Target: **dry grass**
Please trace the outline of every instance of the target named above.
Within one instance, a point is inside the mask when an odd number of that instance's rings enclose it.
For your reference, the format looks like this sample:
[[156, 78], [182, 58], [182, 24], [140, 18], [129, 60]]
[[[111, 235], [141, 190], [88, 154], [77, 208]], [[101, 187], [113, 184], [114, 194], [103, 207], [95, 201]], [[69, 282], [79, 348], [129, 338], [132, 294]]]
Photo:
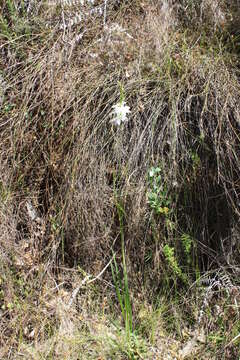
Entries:
[[[191, 0], [173, 1], [95, 1], [94, 6], [89, 2], [26, 2], [3, 0], [0, 6], [0, 168], [0, 185], [1, 327], [1, 358], [32, 358], [56, 358], [77, 359], [79, 352], [86, 351], [86, 358], [130, 358], [135, 350], [142, 352], [131, 358], [154, 358], [150, 355], [157, 347], [144, 332], [136, 335], [132, 352], [124, 347], [123, 328], [119, 333], [106, 324], [116, 309], [111, 305], [102, 320], [98, 310], [88, 309], [91, 318], [81, 323], [82, 314], [77, 307], [70, 310], [66, 308], [65, 300], [81, 280], [81, 276], [74, 280], [62, 271], [62, 267], [85, 271], [93, 276], [99, 274], [115, 252], [121, 262], [120, 231], [124, 231], [130, 286], [133, 294], [138, 294], [138, 300], [134, 300], [135, 325], [140, 328], [144, 322], [138, 319], [137, 310], [141, 303], [153, 302], [162, 287], [162, 293], [174, 294], [185, 285], [164, 251], [165, 244], [175, 250], [175, 260], [189, 285], [205, 271], [222, 269], [237, 284], [239, 256], [239, 135], [240, 112], [239, 101], [239, 43], [237, 2], [199, 0], [197, 5]], [[147, 193], [151, 190], [148, 175], [151, 166], [161, 167], [162, 185], [170, 199], [168, 216], [156, 214], [147, 201]], [[239, 303], [229, 299], [228, 303], [220, 304], [224, 309], [235, 304], [234, 322], [229, 325], [229, 317], [222, 314], [222, 323], [227, 324], [215, 344], [219, 355], [231, 359], [228, 345], [238, 332]], [[92, 340], [92, 332], [85, 328], [94, 322], [94, 316], [119, 338], [117, 350], [112, 344], [102, 350], [102, 340]], [[125, 100], [132, 110], [128, 123], [116, 128], [110, 123], [112, 108], [120, 99], [120, 83], [124, 90]], [[105, 296], [113, 296], [110, 266], [104, 273], [104, 282], [100, 283], [89, 301], [100, 307]], [[191, 251], [186, 255], [182, 239], [191, 239]], [[120, 204], [124, 211], [123, 230], [120, 223], [117, 210]], [[207, 321], [204, 328], [215, 332], [215, 326]], [[49, 308], [50, 297], [60, 304]], [[77, 299], [85, 298], [89, 289], [84, 289], [84, 295], [78, 294]], [[232, 338], [224, 337], [224, 331], [230, 331]], [[237, 287], [232, 297], [238, 300]], [[195, 310], [198, 305], [198, 299], [194, 299]], [[62, 281], [64, 292], [58, 287]], [[173, 334], [178, 333], [175, 323]], [[174, 314], [173, 308], [167, 313]]]

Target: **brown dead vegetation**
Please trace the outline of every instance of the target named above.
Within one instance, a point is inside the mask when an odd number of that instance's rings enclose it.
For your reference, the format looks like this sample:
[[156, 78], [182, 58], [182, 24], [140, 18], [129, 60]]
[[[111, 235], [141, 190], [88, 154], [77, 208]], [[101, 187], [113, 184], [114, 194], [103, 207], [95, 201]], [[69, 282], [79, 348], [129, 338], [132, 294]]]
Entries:
[[[56, 315], [47, 311], [48, 295], [43, 288], [58, 282], [62, 275], [61, 268], [81, 268], [95, 277], [110, 260], [114, 250], [120, 260], [120, 223], [117, 208], [121, 205], [124, 215], [123, 224], [130, 283], [133, 292], [141, 288], [147, 302], [159, 292], [160, 286], [170, 286], [165, 291], [171, 293], [173, 288], [185, 286], [181, 278], [176, 277], [166, 260], [163, 249], [166, 244], [174, 248], [178, 264], [187, 275], [189, 284], [196, 280], [201, 272], [221, 270], [231, 276], [233, 284], [239, 273], [239, 168], [239, 131], [240, 117], [239, 94], [239, 45], [237, 1], [201, 0], [197, 6], [194, 1], [108, 1], [105, 6], [103, 1], [92, 6], [86, 2], [82, 8], [79, 4], [46, 2], [32, 3], [30, 10], [19, 1], [5, 0], [1, 3], [0, 32], [0, 108], [0, 233], [2, 329], [1, 344], [5, 343], [4, 358], [13, 358], [19, 342], [43, 341], [47, 336], [45, 330], [59, 325]], [[146, 199], [149, 189], [148, 172], [152, 166], [161, 167], [163, 183], [171, 200], [169, 216], [156, 215]], [[120, 99], [119, 82], [125, 90], [125, 100], [132, 110], [127, 123], [117, 129], [110, 123], [112, 108]], [[186, 261], [181, 238], [185, 233], [192, 239], [191, 262]], [[112, 282], [109, 268], [104, 274], [105, 281]], [[64, 287], [72, 289], [71, 280], [63, 280]], [[220, 355], [224, 353], [225, 345], [221, 345]]]

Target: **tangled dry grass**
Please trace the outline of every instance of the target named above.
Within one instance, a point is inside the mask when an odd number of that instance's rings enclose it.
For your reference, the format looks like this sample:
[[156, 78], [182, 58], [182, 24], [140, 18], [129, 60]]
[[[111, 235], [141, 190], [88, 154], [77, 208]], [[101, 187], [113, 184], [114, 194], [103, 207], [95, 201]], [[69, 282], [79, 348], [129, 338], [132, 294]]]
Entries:
[[[233, 297], [237, 299], [237, 278], [239, 274], [239, 193], [240, 189], [239, 138], [240, 111], [239, 102], [239, 18], [238, 1], [203, 0], [196, 3], [190, 0], [172, 1], [39, 1], [3, 0], [0, 6], [0, 105], [0, 199], [1, 313], [1, 336], [2, 358], [16, 358], [21, 343], [42, 344], [57, 327], [61, 335], [63, 318], [49, 304], [50, 298], [59, 298], [61, 285], [67, 297], [85, 272], [95, 276], [108, 264], [114, 250], [121, 261], [119, 206], [123, 209], [124, 219], [123, 224], [130, 284], [132, 291], [140, 292], [139, 300], [149, 301], [159, 293], [161, 287], [169, 294], [186, 285], [166, 259], [164, 245], [174, 248], [177, 265], [186, 276], [188, 285], [199, 278], [205, 271], [221, 271], [231, 278], [234, 285]], [[151, 167], [160, 167], [162, 185], [171, 201], [168, 216], [156, 214], [147, 201], [149, 186], [148, 174]], [[232, 322], [227, 329], [232, 337], [219, 342], [219, 356], [236, 356], [235, 343], [230, 342], [236, 335], [237, 327], [239, 303], [234, 301]], [[131, 110], [129, 121], [118, 128], [110, 123], [113, 105], [119, 102], [121, 86], [124, 90], [125, 100]], [[104, 291], [112, 295], [111, 272], [108, 268], [93, 303], [102, 301]], [[54, 347], [58, 341], [53, 337], [53, 345], [52, 358], [64, 358], [64, 350]], [[78, 275], [74, 282], [61, 268], [73, 269]], [[191, 239], [191, 251], [186, 255], [182, 239]], [[77, 359], [75, 352], [82, 351], [82, 338], [80, 343], [67, 358]], [[98, 354], [93, 354], [88, 348], [86, 358], [97, 358]], [[85, 340], [89, 342], [89, 334], [84, 327]], [[222, 322], [229, 320], [228, 316], [222, 315]], [[69, 329], [73, 325], [69, 314]], [[116, 351], [112, 356], [122, 358]], [[153, 358], [149, 351], [145, 358]], [[36, 351], [34, 359], [41, 355]]]

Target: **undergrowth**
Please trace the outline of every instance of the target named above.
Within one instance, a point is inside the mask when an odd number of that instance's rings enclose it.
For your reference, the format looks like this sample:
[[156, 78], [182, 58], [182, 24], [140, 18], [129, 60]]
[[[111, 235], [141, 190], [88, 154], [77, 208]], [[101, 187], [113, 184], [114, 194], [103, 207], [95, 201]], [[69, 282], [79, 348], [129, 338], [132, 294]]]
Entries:
[[0, 357], [4, 359], [80, 359], [147, 359], [160, 358], [238, 359], [239, 353], [239, 263], [240, 257], [239, 236], [240, 146], [239, 131], [240, 117], [239, 94], [239, 28], [240, 18], [238, 1], [213, 0], [149, 1], [37, 1], [3, 0], [0, 4], [0, 305]]

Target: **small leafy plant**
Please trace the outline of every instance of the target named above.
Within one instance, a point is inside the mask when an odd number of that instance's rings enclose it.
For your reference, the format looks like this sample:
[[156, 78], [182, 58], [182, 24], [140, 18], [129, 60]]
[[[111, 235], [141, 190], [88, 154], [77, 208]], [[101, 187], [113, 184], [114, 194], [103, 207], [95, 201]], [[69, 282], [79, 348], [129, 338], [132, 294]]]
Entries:
[[175, 255], [174, 252], [174, 247], [170, 247], [167, 243], [163, 248], [163, 252], [168, 264], [172, 271], [175, 276], [179, 278], [184, 282], [186, 283], [187, 281], [186, 273], [185, 275], [182, 271], [182, 270], [179, 265]]
[[191, 262], [191, 255], [190, 257], [191, 253], [192, 245], [193, 241], [189, 234], [183, 233], [181, 236], [181, 240], [184, 252], [187, 258], [187, 263], [190, 264]]
[[147, 194], [147, 199], [150, 206], [153, 211], [157, 214], [161, 214], [168, 215], [170, 212], [171, 197], [168, 194], [168, 190], [166, 185], [163, 180], [162, 173], [162, 171], [160, 167], [152, 167], [149, 171], [148, 176], [148, 180], [150, 188]]

